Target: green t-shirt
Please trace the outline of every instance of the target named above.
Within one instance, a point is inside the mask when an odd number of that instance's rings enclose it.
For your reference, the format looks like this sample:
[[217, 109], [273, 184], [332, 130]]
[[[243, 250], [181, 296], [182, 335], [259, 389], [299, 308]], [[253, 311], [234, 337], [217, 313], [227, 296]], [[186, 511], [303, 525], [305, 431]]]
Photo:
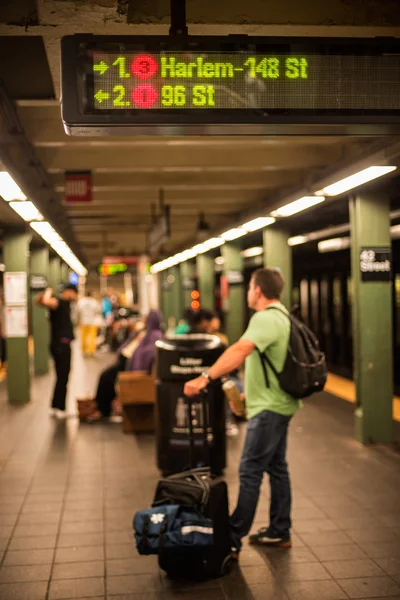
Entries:
[[[300, 406], [300, 402], [282, 390], [272, 370], [266, 365], [270, 386], [267, 387], [258, 351], [254, 350], [245, 360], [245, 393], [248, 418], [252, 418], [262, 411], [267, 410], [287, 416], [293, 415]], [[268, 309], [256, 312], [252, 317], [242, 338], [251, 341], [263, 354], [265, 351], [278, 372], [282, 372], [287, 353], [290, 330], [290, 321], [286, 315], [287, 311], [281, 303], [274, 303], [273, 306], [280, 309]]]

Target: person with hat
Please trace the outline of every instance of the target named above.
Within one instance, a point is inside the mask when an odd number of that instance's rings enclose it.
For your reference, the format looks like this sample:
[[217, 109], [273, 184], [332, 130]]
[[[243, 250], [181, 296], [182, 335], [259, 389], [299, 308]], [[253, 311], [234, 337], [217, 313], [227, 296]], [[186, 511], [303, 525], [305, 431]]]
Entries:
[[39, 305], [49, 309], [51, 337], [50, 350], [55, 363], [56, 377], [56, 382], [53, 394], [50, 415], [59, 418], [65, 418], [67, 415], [65, 411], [66, 405], [66, 401], [67, 387], [71, 363], [71, 343], [74, 338], [74, 334], [73, 325], [71, 317], [71, 303], [76, 301], [78, 297], [78, 292], [77, 287], [73, 284], [65, 284], [61, 296], [55, 297], [52, 289], [48, 288], [42, 293], [35, 297], [35, 301]]

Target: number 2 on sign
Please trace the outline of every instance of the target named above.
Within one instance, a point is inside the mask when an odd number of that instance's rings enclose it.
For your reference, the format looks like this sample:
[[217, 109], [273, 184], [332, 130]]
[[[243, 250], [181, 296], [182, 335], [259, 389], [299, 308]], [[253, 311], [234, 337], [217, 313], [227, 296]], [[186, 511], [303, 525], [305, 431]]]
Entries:
[[118, 85], [113, 88], [113, 92], [118, 94], [118, 95], [113, 101], [113, 105], [115, 106], [124, 107], [128, 104], [124, 101], [125, 94], [125, 90], [124, 86], [120, 85]]

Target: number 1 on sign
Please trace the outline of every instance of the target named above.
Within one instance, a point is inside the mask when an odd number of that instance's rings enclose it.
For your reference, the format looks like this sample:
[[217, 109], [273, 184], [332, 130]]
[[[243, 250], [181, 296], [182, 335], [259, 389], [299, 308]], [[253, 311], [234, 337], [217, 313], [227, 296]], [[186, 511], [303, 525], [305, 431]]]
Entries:
[[114, 65], [112, 66], [117, 66], [119, 70], [119, 77], [122, 78], [129, 78], [131, 74], [126, 71], [126, 57], [118, 57], [112, 64]]

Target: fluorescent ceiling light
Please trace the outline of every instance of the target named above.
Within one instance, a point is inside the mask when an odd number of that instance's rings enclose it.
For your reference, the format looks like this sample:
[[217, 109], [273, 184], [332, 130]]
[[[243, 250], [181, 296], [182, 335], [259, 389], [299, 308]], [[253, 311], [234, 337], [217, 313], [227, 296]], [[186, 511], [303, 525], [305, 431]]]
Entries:
[[185, 261], [195, 257], [196, 255], [196, 251], [195, 253], [194, 249], [187, 249], [181, 253], [182, 255], [182, 261]]
[[53, 228], [49, 222], [45, 221], [37, 222], [36, 221], [29, 224], [60, 256], [78, 275], [83, 276], [87, 274], [87, 270], [78, 259], [67, 245]]
[[345, 249], [350, 247], [350, 237], [344, 237], [340, 238], [334, 238], [322, 241], [318, 243], [318, 251], [321, 253], [340, 250]]
[[276, 221], [276, 219], [272, 217], [259, 217], [242, 225], [243, 229], [244, 229], [249, 232], [255, 231], [262, 228], [272, 224]]
[[397, 166], [371, 166], [322, 189], [315, 194], [319, 195], [336, 196], [372, 180], [382, 176], [397, 169]]
[[6, 201], [19, 200], [26, 200], [27, 198], [20, 188], [15, 182], [8, 172], [4, 172], [0, 172], [0, 194]]
[[34, 221], [39, 221], [43, 220], [43, 216], [41, 214], [35, 206], [31, 201], [10, 201], [9, 205], [18, 215], [22, 217], [23, 220], [27, 222]]
[[246, 234], [246, 230], [240, 227], [236, 228], [234, 228], [225, 232], [221, 234], [221, 238], [226, 241], [231, 241], [243, 236]]
[[213, 237], [215, 238], [211, 238], [203, 243], [203, 245], [206, 249], [207, 250], [215, 248], [220, 246], [224, 244], [224, 240], [221, 238]]
[[325, 200], [324, 196], [305, 196], [288, 204], [270, 213], [275, 217], [288, 217], [320, 203]]
[[43, 221], [41, 222], [31, 222], [31, 226], [48, 244], [52, 245], [53, 243], [63, 241], [59, 235], [47, 221]]
[[262, 255], [264, 251], [263, 247], [252, 247], [246, 249], [241, 252], [241, 255], [246, 258], [249, 258], [257, 256]]
[[290, 246], [294, 246], [302, 244], [307, 242], [308, 240], [307, 236], [299, 235], [300, 236], [295, 236], [288, 239], [288, 245]]

